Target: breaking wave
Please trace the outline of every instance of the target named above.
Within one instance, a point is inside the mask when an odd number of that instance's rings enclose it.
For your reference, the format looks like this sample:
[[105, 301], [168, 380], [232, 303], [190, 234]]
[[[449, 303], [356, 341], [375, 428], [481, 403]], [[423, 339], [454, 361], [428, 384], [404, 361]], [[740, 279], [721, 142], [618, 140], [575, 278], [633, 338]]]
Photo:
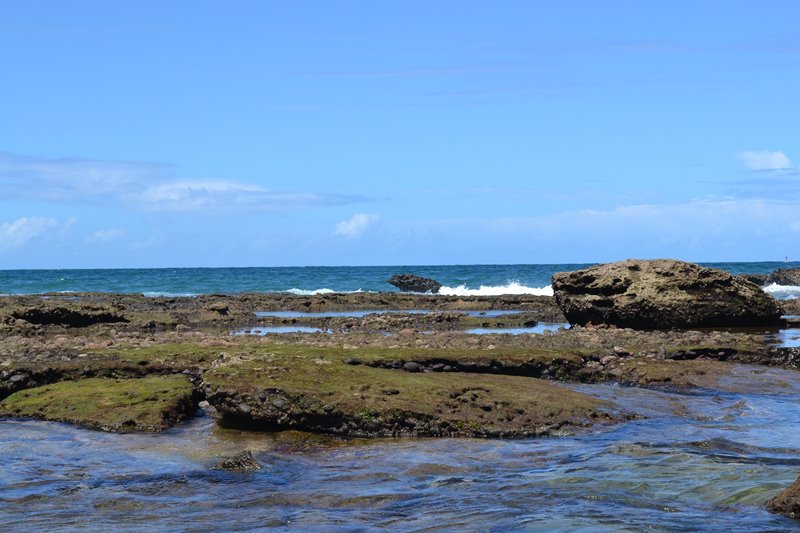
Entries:
[[442, 286], [437, 294], [443, 295], [460, 296], [485, 296], [508, 295], [516, 295], [527, 294], [543, 296], [553, 296], [553, 287], [549, 285], [541, 287], [529, 287], [516, 282], [512, 282], [501, 286], [486, 286], [482, 285], [477, 289], [469, 289], [464, 284], [456, 287]]
[[786, 285], [780, 285], [773, 283], [762, 288], [763, 290], [777, 299], [788, 300], [800, 297], [800, 286]]

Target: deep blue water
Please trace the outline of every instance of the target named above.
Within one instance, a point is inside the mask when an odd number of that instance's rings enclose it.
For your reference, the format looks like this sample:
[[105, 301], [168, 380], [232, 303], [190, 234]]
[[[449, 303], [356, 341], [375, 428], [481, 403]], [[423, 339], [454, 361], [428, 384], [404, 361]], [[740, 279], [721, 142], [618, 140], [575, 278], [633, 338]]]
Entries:
[[[397, 290], [385, 281], [393, 275], [407, 272], [435, 279], [456, 293], [489, 294], [516, 292], [533, 292], [549, 286], [553, 273], [584, 268], [589, 264], [525, 264], [519, 265], [474, 265], [331, 267], [191, 268], [46, 270], [0, 270], [0, 294], [33, 294], [51, 292], [83, 292], [87, 291], [179, 295], [190, 295], [216, 293], [273, 292], [291, 291], [305, 293], [327, 290], [338, 292], [367, 291], [381, 292]], [[800, 267], [799, 262], [751, 262], [747, 263], [706, 263], [705, 265], [724, 269], [733, 273], [768, 273], [778, 268]]]

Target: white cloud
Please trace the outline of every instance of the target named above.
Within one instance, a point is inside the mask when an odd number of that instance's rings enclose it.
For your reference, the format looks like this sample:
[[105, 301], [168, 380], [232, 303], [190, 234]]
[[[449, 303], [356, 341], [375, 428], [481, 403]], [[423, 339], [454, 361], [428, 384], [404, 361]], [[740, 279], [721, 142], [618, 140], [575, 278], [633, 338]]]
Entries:
[[788, 156], [782, 151], [777, 151], [762, 150], [758, 151], [747, 151], [738, 153], [737, 156], [743, 163], [748, 170], [758, 171], [769, 170], [783, 170], [792, 168], [791, 162]]
[[24, 217], [11, 222], [5, 222], [0, 225], [0, 246], [7, 247], [14, 247], [19, 246], [57, 226], [57, 222], [54, 218], [31, 217]]
[[93, 242], [106, 242], [114, 240], [122, 237], [125, 235], [125, 231], [116, 227], [111, 229], [97, 231], [90, 236], [86, 241]]
[[184, 212], [199, 211], [261, 211], [317, 207], [348, 204], [364, 200], [353, 196], [318, 193], [283, 193], [273, 192], [259, 185], [235, 182], [231, 180], [203, 180], [176, 177], [173, 167], [157, 163], [21, 156], [0, 151], [0, 199], [13, 199], [18, 198], [65, 202], [101, 202], [105, 205], [117, 204], [143, 210]]
[[156, 185], [148, 188], [140, 194], [129, 196], [130, 200], [142, 208], [155, 211], [176, 211], [180, 212], [201, 211], [223, 211], [238, 210], [261, 211], [313, 207], [351, 203], [355, 198], [339, 195], [300, 193], [277, 193], [256, 185], [224, 181], [183, 180]]
[[337, 223], [333, 234], [350, 238], [360, 237], [368, 228], [370, 226], [376, 223], [380, 220], [379, 216], [374, 214], [360, 213], [356, 213], [351, 219]]

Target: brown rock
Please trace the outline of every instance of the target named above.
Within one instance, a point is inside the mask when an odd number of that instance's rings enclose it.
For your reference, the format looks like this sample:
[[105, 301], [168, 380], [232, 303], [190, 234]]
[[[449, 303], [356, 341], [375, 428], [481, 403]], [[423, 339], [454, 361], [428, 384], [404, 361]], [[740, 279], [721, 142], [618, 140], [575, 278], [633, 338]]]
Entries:
[[552, 282], [556, 301], [570, 324], [603, 324], [642, 329], [755, 326], [777, 324], [782, 313], [781, 307], [777, 301], [754, 284], [723, 271], [676, 260], [627, 260], [619, 262], [599, 265], [578, 271], [554, 274]]
[[794, 483], [775, 497], [766, 502], [766, 507], [770, 512], [784, 515], [790, 518], [800, 518], [800, 477]]

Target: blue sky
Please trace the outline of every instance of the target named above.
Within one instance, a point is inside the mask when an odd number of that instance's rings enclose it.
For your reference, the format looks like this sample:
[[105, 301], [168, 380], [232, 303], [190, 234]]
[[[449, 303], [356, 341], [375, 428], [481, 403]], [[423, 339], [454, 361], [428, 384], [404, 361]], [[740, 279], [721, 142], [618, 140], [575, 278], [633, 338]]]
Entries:
[[0, 17], [0, 268], [528, 263], [609, 261], [631, 257], [672, 257], [696, 261], [800, 259], [800, 26], [799, 2], [466, 2], [266, 2], [35, 1], [2, 3]]

